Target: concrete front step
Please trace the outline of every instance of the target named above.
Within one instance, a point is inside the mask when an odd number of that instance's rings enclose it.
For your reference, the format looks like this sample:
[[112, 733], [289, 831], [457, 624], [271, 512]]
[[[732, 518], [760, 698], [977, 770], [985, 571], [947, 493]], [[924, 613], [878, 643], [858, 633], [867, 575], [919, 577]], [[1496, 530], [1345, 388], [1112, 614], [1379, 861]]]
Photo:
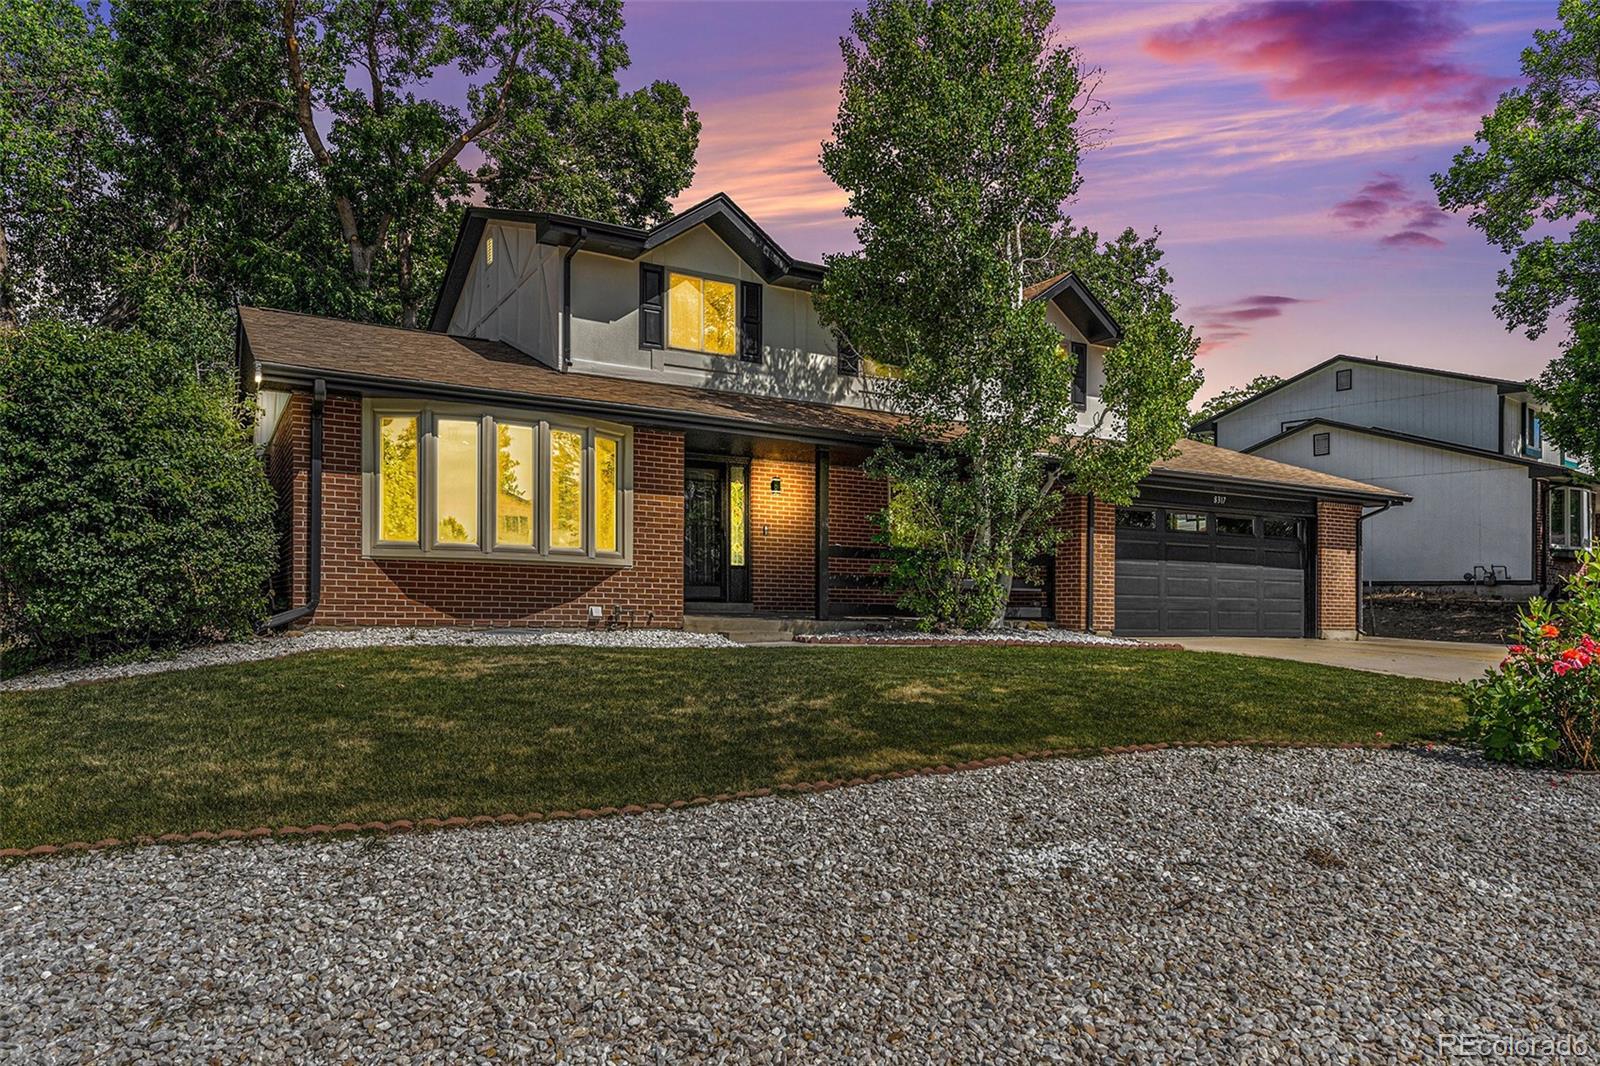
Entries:
[[805, 617], [752, 614], [719, 614], [692, 612], [684, 616], [684, 630], [688, 632], [718, 634], [739, 643], [774, 643], [791, 642], [797, 634], [849, 632], [883, 624], [883, 620], [855, 619], [819, 620]]

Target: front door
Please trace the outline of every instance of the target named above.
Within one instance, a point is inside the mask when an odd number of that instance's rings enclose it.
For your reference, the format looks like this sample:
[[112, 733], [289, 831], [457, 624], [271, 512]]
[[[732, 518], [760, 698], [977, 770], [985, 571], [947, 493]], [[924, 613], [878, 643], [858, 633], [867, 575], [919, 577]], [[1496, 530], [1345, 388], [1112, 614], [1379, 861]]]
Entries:
[[685, 542], [684, 546], [685, 596], [686, 600], [713, 601], [726, 599], [726, 537], [723, 518], [723, 468], [719, 466], [686, 466], [685, 471]]

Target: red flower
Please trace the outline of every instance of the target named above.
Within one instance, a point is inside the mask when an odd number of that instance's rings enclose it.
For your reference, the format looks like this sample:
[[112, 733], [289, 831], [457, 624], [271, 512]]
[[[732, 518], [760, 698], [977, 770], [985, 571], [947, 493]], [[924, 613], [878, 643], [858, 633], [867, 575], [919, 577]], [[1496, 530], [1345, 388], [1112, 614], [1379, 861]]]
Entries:
[[1561, 677], [1574, 670], [1580, 669], [1580, 667], [1569, 662], [1565, 661], [1558, 661], [1552, 664], [1552, 670], [1556, 676]]
[[1508, 647], [1508, 652], [1512, 655], [1519, 655], [1524, 654], [1527, 650], [1525, 646], [1521, 644], [1513, 644]]
[[1552, 624], [1547, 623], [1542, 626], [1540, 632], [1544, 637], [1553, 639], [1559, 636], [1560, 632], [1559, 628]]

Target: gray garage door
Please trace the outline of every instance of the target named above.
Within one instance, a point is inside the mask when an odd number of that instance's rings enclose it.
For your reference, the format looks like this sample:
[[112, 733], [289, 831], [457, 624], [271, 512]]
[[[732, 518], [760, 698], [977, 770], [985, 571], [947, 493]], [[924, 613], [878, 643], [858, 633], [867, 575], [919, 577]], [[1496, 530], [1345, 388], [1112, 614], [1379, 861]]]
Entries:
[[1116, 549], [1116, 630], [1129, 635], [1215, 635], [1299, 637], [1305, 634], [1305, 519], [1294, 516], [1233, 512], [1177, 506], [1136, 506], [1118, 509]]

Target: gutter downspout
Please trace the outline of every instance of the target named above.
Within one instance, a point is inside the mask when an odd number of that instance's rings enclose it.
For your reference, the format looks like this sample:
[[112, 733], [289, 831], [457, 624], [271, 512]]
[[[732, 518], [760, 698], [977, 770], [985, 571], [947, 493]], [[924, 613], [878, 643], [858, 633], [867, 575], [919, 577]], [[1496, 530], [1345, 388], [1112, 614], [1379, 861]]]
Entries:
[[571, 260], [587, 240], [587, 228], [579, 226], [576, 238], [563, 254], [562, 271], [563, 296], [562, 301], [562, 355], [561, 362], [563, 370], [570, 369], [572, 364], [571, 349], [571, 304], [572, 289]]
[[1362, 514], [1358, 520], [1356, 534], [1356, 566], [1358, 609], [1358, 621], [1357, 630], [1358, 636], [1367, 635], [1365, 590], [1363, 578], [1364, 570], [1364, 523], [1369, 519], [1385, 512], [1394, 505], [1392, 500], [1383, 503], [1377, 510]]
[[1094, 493], [1087, 495], [1087, 514], [1086, 519], [1087, 529], [1085, 591], [1085, 632], [1094, 633], [1095, 541], [1096, 501]]
[[310, 430], [310, 478], [308, 490], [307, 577], [307, 601], [301, 605], [272, 616], [265, 621], [264, 628], [268, 630], [280, 629], [308, 616], [316, 610], [320, 599], [322, 511], [322, 493], [324, 418], [326, 383], [321, 378], [314, 380]]

